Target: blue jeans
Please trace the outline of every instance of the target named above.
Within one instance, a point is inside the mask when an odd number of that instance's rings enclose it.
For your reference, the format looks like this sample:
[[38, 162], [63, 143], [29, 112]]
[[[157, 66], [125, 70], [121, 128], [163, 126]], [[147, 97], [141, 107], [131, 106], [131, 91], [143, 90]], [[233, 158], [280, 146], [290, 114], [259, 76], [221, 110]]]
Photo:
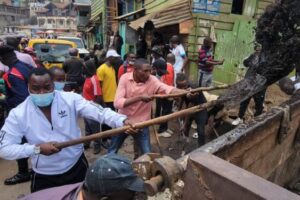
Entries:
[[[138, 147], [142, 154], [148, 153], [151, 152], [150, 138], [149, 133], [149, 127], [142, 129], [139, 133], [132, 135], [134, 139], [134, 141], [138, 146]], [[119, 149], [122, 145], [125, 139], [127, 138], [128, 134], [124, 133], [114, 136], [111, 138], [111, 145], [109, 149], [108, 148], [108, 153], [117, 153]]]

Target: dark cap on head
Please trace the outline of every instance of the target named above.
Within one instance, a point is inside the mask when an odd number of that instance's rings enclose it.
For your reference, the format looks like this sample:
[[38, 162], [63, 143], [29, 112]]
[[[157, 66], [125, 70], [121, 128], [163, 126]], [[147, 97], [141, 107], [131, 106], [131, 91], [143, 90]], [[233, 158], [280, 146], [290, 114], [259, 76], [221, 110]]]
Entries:
[[20, 38], [14, 37], [8, 37], [6, 38], [7, 44], [8, 45], [12, 46], [15, 50], [17, 50], [20, 42]]
[[74, 48], [69, 48], [69, 55], [73, 56], [77, 56], [78, 54], [78, 49]]
[[163, 56], [163, 54], [160, 48], [156, 46], [154, 46], [151, 50], [151, 52], [156, 54], [160, 56]]
[[86, 175], [85, 184], [89, 192], [95, 194], [103, 196], [126, 189], [133, 191], [140, 192], [144, 192], [144, 182], [139, 178], [137, 176], [134, 172], [130, 161], [126, 158], [116, 154], [112, 153], [106, 155], [95, 161], [91, 167], [88, 170]]
[[9, 38], [1, 38], [0, 41], [0, 53], [1, 55], [9, 53], [14, 51], [14, 48], [7, 39]]
[[162, 74], [166, 74], [167, 72], [167, 63], [162, 59], [157, 59], [152, 65], [153, 67], [157, 69], [158, 72], [159, 70]]
[[18, 60], [14, 51], [14, 48], [12, 46], [8, 45], [7, 46], [7, 41], [5, 40], [0, 40], [0, 59], [3, 64], [8, 66], [11, 67], [12, 67], [13, 64]]

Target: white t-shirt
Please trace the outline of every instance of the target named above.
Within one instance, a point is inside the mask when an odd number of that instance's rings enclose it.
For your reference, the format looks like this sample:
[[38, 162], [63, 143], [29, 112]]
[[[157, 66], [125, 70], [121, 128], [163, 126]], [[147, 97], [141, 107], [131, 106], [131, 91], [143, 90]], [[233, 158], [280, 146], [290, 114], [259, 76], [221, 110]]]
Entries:
[[[78, 118], [82, 117], [94, 120], [114, 128], [123, 126], [123, 122], [126, 118], [126, 116], [115, 112], [108, 108], [102, 108], [101, 106], [86, 100], [81, 96], [75, 93], [55, 91], [55, 95], [51, 107], [51, 119], [52, 123], [50, 123], [39, 108], [32, 103], [31, 96], [27, 97], [25, 101], [15, 108], [11, 110], [0, 132], [0, 157], [9, 160], [14, 160], [22, 158], [31, 157], [31, 161], [33, 170], [38, 173], [48, 175], [52, 175], [65, 173], [74, 166], [82, 154], [84, 145], [80, 144], [61, 149], [61, 151], [50, 156], [46, 156], [41, 154], [34, 154], [34, 149], [35, 145], [50, 142], [62, 142], [72, 140], [81, 137], [81, 133], [80, 128], [77, 122]], [[28, 142], [20, 145], [22, 137], [26, 138]]]
[[171, 50], [171, 53], [175, 55], [175, 60], [174, 69], [175, 73], [180, 73], [183, 67], [184, 61], [185, 56], [186, 58], [186, 53], [183, 46], [181, 44], [179, 45], [175, 48]]

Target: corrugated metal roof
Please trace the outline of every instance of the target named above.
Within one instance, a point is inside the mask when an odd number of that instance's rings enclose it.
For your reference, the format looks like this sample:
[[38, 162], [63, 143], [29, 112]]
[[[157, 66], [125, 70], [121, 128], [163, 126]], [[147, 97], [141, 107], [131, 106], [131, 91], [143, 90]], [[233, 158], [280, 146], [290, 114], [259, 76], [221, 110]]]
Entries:
[[181, 0], [175, 2], [167, 8], [162, 9], [150, 14], [144, 16], [136, 20], [131, 22], [130, 25], [133, 29], [137, 29], [144, 26], [145, 22], [151, 20], [154, 24], [156, 28], [158, 28], [176, 24], [178, 24], [184, 21], [188, 20], [192, 18], [192, 14], [191, 9], [190, 0]]

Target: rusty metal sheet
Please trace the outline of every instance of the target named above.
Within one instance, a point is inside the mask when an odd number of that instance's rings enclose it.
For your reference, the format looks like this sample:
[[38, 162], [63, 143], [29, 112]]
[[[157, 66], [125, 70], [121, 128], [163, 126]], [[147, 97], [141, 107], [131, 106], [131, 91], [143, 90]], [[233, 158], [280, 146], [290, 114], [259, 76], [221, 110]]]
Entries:
[[266, 199], [279, 200], [299, 200], [300, 196], [290, 192], [287, 190], [264, 179], [219, 158], [209, 153], [202, 152], [200, 153], [194, 153], [190, 154], [190, 158], [188, 164], [187, 172], [184, 179], [185, 185], [183, 196], [183, 200], [192, 199], [211, 199], [234, 200], [262, 200]]
[[190, 2], [189, 0], [181, 0], [183, 1], [178, 1], [164, 9], [158, 10], [157, 11], [140, 18], [130, 23], [130, 27], [131, 27], [136, 30], [140, 27], [143, 27], [145, 23], [146, 22], [150, 20], [153, 22], [156, 28], [159, 28], [180, 23], [187, 20], [192, 19], [192, 15], [191, 11]]

